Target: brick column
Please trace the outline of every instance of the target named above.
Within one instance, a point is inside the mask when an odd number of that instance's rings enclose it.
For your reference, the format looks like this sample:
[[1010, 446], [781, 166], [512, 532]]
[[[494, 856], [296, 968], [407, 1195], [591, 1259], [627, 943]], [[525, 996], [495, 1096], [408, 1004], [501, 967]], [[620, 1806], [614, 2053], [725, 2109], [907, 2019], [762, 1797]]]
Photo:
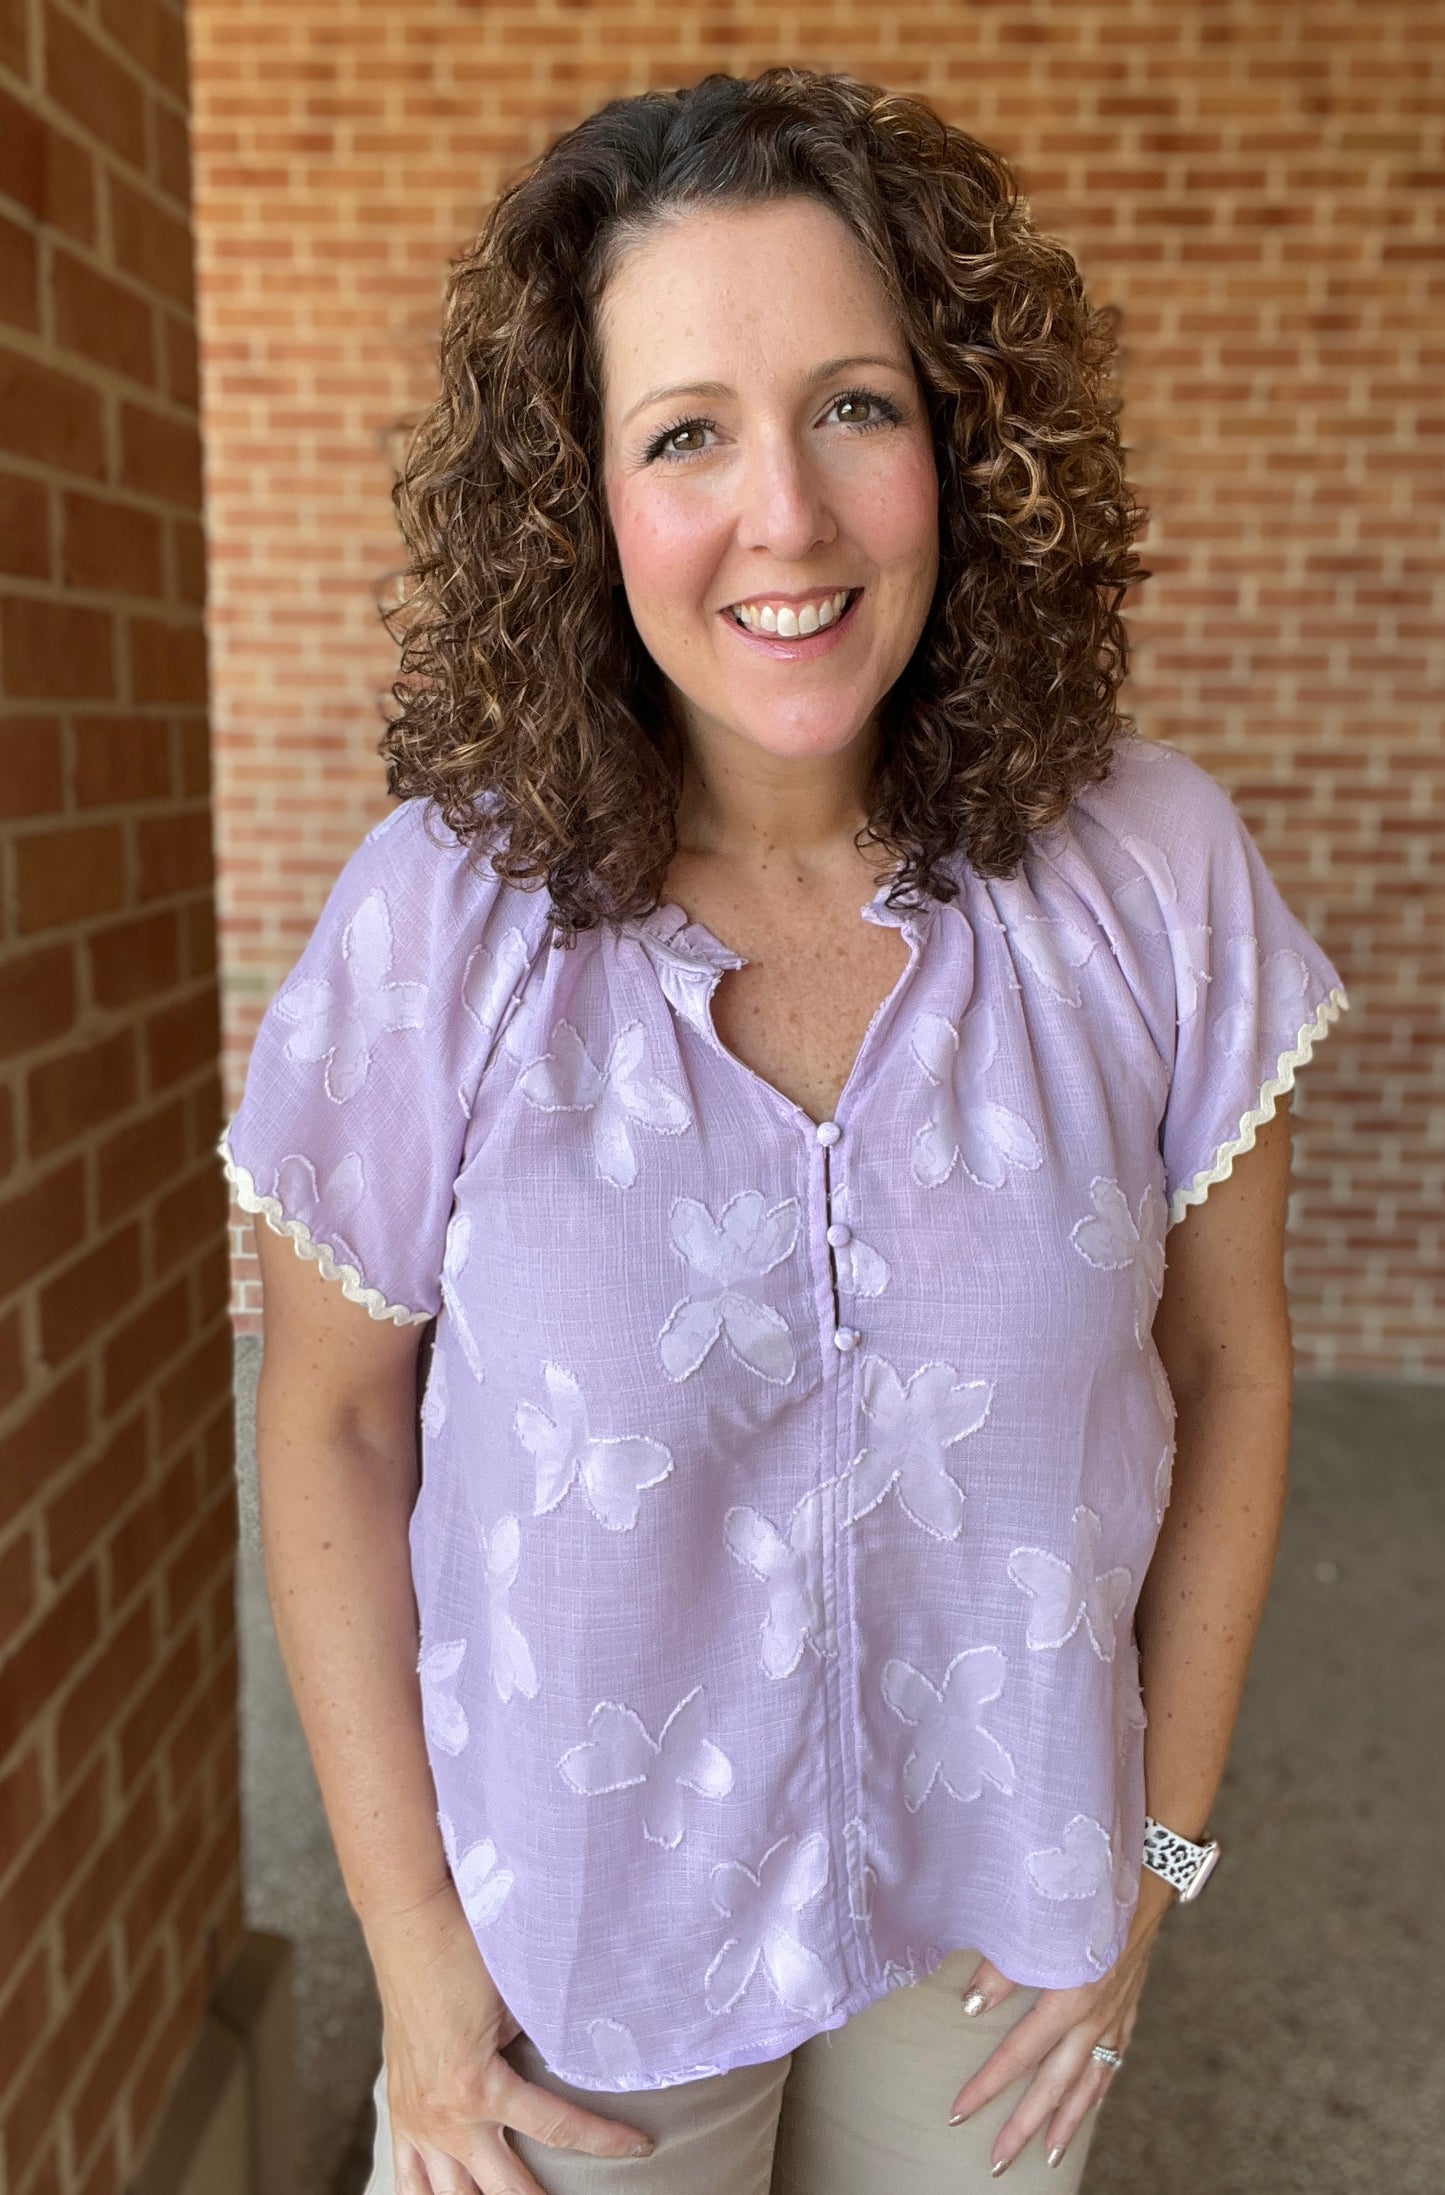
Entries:
[[13, 2195], [109, 2195], [131, 2180], [241, 1929], [233, 1584], [235, 1528], [223, 1195], [212, 1148], [220, 1117], [185, 39], [179, 0], [0, 0], [0, 1654], [0, 2183]]

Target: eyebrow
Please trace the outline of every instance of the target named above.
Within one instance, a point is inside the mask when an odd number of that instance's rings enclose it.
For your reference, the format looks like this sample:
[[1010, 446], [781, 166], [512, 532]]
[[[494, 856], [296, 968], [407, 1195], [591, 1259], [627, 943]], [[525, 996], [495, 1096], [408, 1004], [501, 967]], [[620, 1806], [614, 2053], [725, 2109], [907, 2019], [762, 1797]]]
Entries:
[[[725, 398], [736, 393], [729, 385], [714, 381], [700, 381], [660, 387], [650, 391], [625, 414], [620, 424], [624, 426], [639, 412], [663, 399], [690, 396]], [[830, 378], [842, 370], [863, 366], [883, 367], [904, 374], [909, 370], [905, 362], [896, 357], [870, 354], [858, 354], [827, 360], [812, 370], [806, 379], [809, 385]]]

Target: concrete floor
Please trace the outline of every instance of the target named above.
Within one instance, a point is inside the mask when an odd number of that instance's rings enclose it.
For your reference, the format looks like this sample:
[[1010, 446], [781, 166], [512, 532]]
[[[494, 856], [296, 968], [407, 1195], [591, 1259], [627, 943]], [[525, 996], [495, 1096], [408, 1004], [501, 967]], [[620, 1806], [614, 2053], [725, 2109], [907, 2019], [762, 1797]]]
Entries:
[[[1212, 1820], [1228, 1854], [1199, 1904], [1172, 1912], [1160, 1934], [1126, 2072], [1116, 2083], [1092, 2150], [1083, 2195], [1445, 2195], [1445, 1916], [1438, 1846], [1445, 1831], [1445, 1763], [1440, 1706], [1445, 1668], [1445, 1387], [1355, 1379], [1298, 1384], [1292, 1484], [1284, 1541], [1229, 1768]], [[360, 1933], [343, 1890], [311, 1766], [271, 1628], [257, 1540], [252, 1405], [260, 1345], [242, 1340], [237, 1356], [244, 1835], [247, 1921], [294, 1940], [301, 2188], [359, 2195], [367, 2177], [381, 2016]]]

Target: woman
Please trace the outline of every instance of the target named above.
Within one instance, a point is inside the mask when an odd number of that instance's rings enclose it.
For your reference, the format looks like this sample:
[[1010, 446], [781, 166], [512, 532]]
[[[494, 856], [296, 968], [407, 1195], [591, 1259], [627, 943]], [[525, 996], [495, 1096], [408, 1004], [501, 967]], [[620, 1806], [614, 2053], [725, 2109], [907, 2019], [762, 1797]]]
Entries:
[[[1283, 1270], [1288, 1088], [1345, 999], [1336, 970], [1284, 904], [1229, 798], [1185, 755], [1141, 740], [1117, 708], [1139, 510], [1124, 481], [1107, 332], [1064, 249], [1035, 232], [1003, 161], [914, 102], [841, 78], [777, 71], [614, 103], [569, 133], [504, 197], [450, 284], [439, 399], [418, 430], [397, 497], [412, 562], [389, 779], [404, 802], [354, 855], [262, 1029], [225, 1158], [258, 1231], [268, 1329], [258, 1414], [265, 1547], [278, 1628], [385, 2014], [374, 2188], [409, 2195], [605, 2189], [746, 2195], [1078, 2185], [1098, 2106], [1128, 2046], [1156, 1930], [1217, 1856], [1207, 1831], [1276, 1547], [1289, 1434], [1291, 1353]], [[419, 1442], [417, 1346], [435, 1319]]]

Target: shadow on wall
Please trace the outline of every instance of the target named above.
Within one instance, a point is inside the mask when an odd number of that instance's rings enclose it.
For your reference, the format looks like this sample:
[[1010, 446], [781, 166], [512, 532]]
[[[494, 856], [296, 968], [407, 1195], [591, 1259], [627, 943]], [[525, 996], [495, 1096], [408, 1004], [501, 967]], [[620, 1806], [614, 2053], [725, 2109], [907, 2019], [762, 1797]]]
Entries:
[[[1281, 1556], [1228, 1771], [1211, 1824], [1227, 1854], [1200, 1903], [1171, 1914], [1159, 1937], [1126, 2075], [1117, 2082], [1091, 2153], [1083, 2195], [1353, 2195], [1374, 2187], [1399, 2195], [1439, 2195], [1438, 2107], [1445, 2021], [1422, 2017], [1445, 1966], [1445, 1907], [1437, 1896], [1439, 1823], [1445, 1818], [1445, 1750], [1438, 1744], [1438, 1700], [1445, 1659], [1445, 1471], [1445, 1388], [1364, 1379], [1302, 1380], [1297, 1384], [1291, 1492]], [[362, 1936], [346, 1895], [271, 1623], [258, 1544], [253, 1401], [261, 1343], [237, 1342], [240, 1651], [246, 1923], [294, 1942], [298, 2186], [360, 2195], [370, 2168], [371, 2086], [380, 2062], [380, 2008]]]

